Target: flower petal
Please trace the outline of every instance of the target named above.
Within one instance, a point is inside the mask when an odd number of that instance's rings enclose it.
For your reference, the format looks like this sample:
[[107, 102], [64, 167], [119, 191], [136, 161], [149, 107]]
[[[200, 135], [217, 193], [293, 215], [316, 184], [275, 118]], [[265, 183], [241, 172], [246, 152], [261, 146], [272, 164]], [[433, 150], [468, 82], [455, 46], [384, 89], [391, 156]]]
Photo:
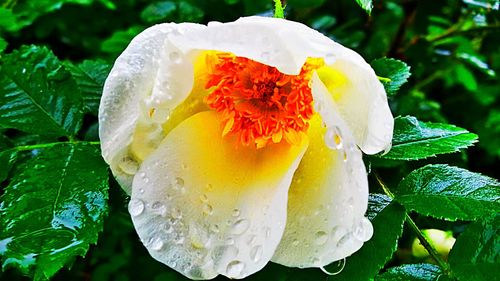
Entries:
[[234, 278], [243, 278], [261, 269], [271, 258], [282, 235], [286, 218], [287, 192], [294, 173], [307, 147], [307, 138], [303, 136], [300, 145], [275, 144], [259, 149], [240, 145], [236, 139], [229, 136], [222, 138], [222, 128], [215, 112], [207, 111], [191, 116], [171, 131], [156, 150], [143, 162], [139, 171], [134, 180], [129, 210], [138, 234], [152, 256], [192, 279], [209, 279], [221, 274]]
[[[206, 27], [201, 25], [182, 23], [184, 24], [160, 24], [147, 29], [134, 38], [127, 48], [116, 61], [105, 83], [99, 110], [99, 132], [103, 157], [110, 166], [115, 176], [125, 191], [130, 192], [133, 177], [139, 166], [138, 161], [153, 150], [163, 137], [160, 122], [148, 115], [150, 104], [155, 102], [167, 100], [167, 105], [161, 105], [174, 108], [190, 93], [193, 84], [192, 63], [180, 63], [180, 58], [176, 57], [176, 50], [167, 44], [166, 40], [169, 35]], [[176, 81], [175, 85], [169, 85], [170, 89], [167, 93], [163, 91], [166, 87], [163, 76], [169, 76], [172, 81]]]
[[388, 104], [387, 96], [383, 87], [373, 70], [357, 53], [345, 48], [342, 52], [338, 53], [337, 59], [331, 64], [326, 67], [326, 71], [319, 69], [320, 78], [326, 86], [328, 90], [335, 100], [340, 114], [352, 132], [359, 147], [367, 154], [374, 154], [390, 148], [391, 144], [394, 122], [393, 117]]
[[[358, 145], [365, 153], [373, 154], [389, 148], [392, 137], [393, 125], [393, 118], [388, 105], [385, 90], [371, 67], [359, 54], [337, 43], [320, 33], [300, 23], [274, 18], [253, 16], [241, 18], [234, 22], [226, 23], [210, 22], [207, 29], [198, 29], [182, 34], [172, 35], [171, 43], [186, 54], [195, 50], [218, 50], [232, 53], [237, 56], [244, 57], [278, 68], [283, 73], [297, 75], [308, 58], [323, 58], [328, 66], [332, 70], [319, 77], [327, 83], [327, 87], [335, 98], [342, 117], [352, 132]], [[334, 77], [334, 81], [328, 82], [332, 73], [337, 73]]]
[[[299, 267], [321, 267], [337, 260], [347, 257], [359, 249], [365, 241], [371, 237], [373, 230], [371, 224], [364, 216], [367, 207], [368, 195], [368, 185], [366, 172], [361, 153], [357, 147], [353, 138], [343, 120], [337, 116], [333, 99], [323, 84], [319, 81], [318, 76], [314, 74], [312, 84], [313, 97], [323, 105], [315, 108], [321, 114], [321, 118], [317, 115], [311, 120], [308, 134], [310, 145], [295, 174], [289, 193], [288, 214], [285, 232], [272, 261], [288, 266]], [[323, 121], [327, 127], [322, 126]]]

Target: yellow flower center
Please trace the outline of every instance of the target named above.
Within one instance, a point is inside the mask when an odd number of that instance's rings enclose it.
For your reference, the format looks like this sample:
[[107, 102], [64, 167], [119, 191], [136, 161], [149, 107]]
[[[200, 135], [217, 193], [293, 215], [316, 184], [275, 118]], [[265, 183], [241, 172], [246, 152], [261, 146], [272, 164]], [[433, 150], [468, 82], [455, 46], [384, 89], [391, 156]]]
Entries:
[[314, 114], [313, 105], [313, 99], [310, 86], [312, 71], [324, 65], [323, 59], [308, 59], [298, 75], [288, 75], [281, 72], [276, 68], [242, 57], [238, 57], [229, 53], [213, 53], [208, 61], [208, 80], [204, 88], [211, 90], [205, 100], [208, 106], [220, 114], [224, 126], [223, 135], [236, 134], [244, 145], [254, 144], [260, 149], [270, 142], [278, 143], [284, 140], [292, 145], [299, 142], [299, 133], [307, 131], [309, 126], [308, 122]]

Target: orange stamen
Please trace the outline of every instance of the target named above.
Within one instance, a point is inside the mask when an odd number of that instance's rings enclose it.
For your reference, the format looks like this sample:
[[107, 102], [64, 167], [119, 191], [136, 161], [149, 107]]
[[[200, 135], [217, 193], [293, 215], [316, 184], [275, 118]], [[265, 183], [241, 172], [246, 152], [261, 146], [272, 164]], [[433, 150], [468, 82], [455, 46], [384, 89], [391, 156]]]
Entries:
[[232, 134], [238, 134], [240, 141], [245, 145], [255, 144], [259, 149], [270, 142], [278, 143], [283, 140], [293, 144], [300, 142], [299, 133], [307, 131], [309, 126], [308, 122], [314, 114], [312, 93], [309, 85], [313, 69], [320, 67], [323, 61], [310, 59], [304, 65], [298, 75], [289, 75], [281, 73], [278, 69], [243, 57], [238, 57], [228, 53], [216, 53], [212, 58], [207, 58], [208, 68], [208, 81], [205, 86], [206, 89], [214, 88], [212, 92], [206, 97], [206, 104], [220, 114], [223, 124], [223, 135]]

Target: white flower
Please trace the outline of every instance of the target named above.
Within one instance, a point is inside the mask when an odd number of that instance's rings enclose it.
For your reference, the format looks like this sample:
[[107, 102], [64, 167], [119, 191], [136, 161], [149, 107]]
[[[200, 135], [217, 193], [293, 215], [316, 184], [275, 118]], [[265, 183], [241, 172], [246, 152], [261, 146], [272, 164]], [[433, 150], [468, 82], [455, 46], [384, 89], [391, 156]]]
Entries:
[[293, 267], [321, 267], [350, 255], [359, 249], [372, 235], [372, 226], [364, 216], [367, 207], [368, 191], [367, 176], [360, 149], [370, 155], [389, 148], [394, 126], [385, 91], [372, 69], [359, 55], [300, 23], [275, 18], [249, 17], [229, 23], [211, 22], [208, 26], [185, 23], [156, 25], [139, 34], [117, 60], [106, 82], [100, 108], [100, 133], [103, 155], [120, 184], [131, 197], [129, 209], [139, 237], [154, 258], [192, 279], [210, 279], [220, 274], [233, 278], [243, 278], [261, 269], [270, 261]]

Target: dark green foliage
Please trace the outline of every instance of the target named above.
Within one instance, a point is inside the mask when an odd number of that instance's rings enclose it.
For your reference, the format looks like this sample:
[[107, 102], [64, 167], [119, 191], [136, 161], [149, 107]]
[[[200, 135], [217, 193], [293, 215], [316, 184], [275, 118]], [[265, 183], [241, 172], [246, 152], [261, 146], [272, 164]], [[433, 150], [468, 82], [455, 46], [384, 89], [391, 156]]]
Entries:
[[75, 82], [68, 71], [64, 68], [59, 60], [47, 49], [34, 46], [26, 46], [3, 58], [0, 80], [0, 126], [7, 128], [15, 128], [26, 132], [59, 136], [73, 136], [80, 129], [82, 114], [82, 99]]
[[33, 150], [38, 156], [27, 162], [6, 188], [1, 198], [2, 202], [0, 210], [0, 252], [2, 256], [2, 268], [16, 267], [25, 273], [34, 276], [34, 280], [44, 280], [52, 276], [63, 266], [73, 261], [76, 255], [85, 255], [90, 243], [97, 243], [97, 234], [102, 228], [104, 216], [107, 212], [108, 184], [107, 168], [100, 156], [99, 150], [94, 146], [79, 144], [61, 144], [45, 148]]
[[376, 281], [399, 281], [403, 280], [408, 281], [436, 281], [440, 280], [444, 281], [446, 278], [439, 267], [435, 265], [421, 263], [423, 264], [408, 264], [396, 267], [391, 268], [386, 272], [380, 275], [375, 278]]
[[394, 95], [404, 83], [406, 83], [411, 74], [410, 71], [410, 67], [405, 63], [401, 61], [389, 58], [383, 58], [372, 61], [370, 64], [373, 68], [383, 84], [388, 96]]
[[446, 165], [428, 165], [410, 173], [399, 185], [396, 191], [396, 200], [401, 203], [410, 210], [414, 210], [422, 214], [450, 220], [473, 220], [482, 218], [500, 211], [500, 184], [497, 180], [459, 168]]

